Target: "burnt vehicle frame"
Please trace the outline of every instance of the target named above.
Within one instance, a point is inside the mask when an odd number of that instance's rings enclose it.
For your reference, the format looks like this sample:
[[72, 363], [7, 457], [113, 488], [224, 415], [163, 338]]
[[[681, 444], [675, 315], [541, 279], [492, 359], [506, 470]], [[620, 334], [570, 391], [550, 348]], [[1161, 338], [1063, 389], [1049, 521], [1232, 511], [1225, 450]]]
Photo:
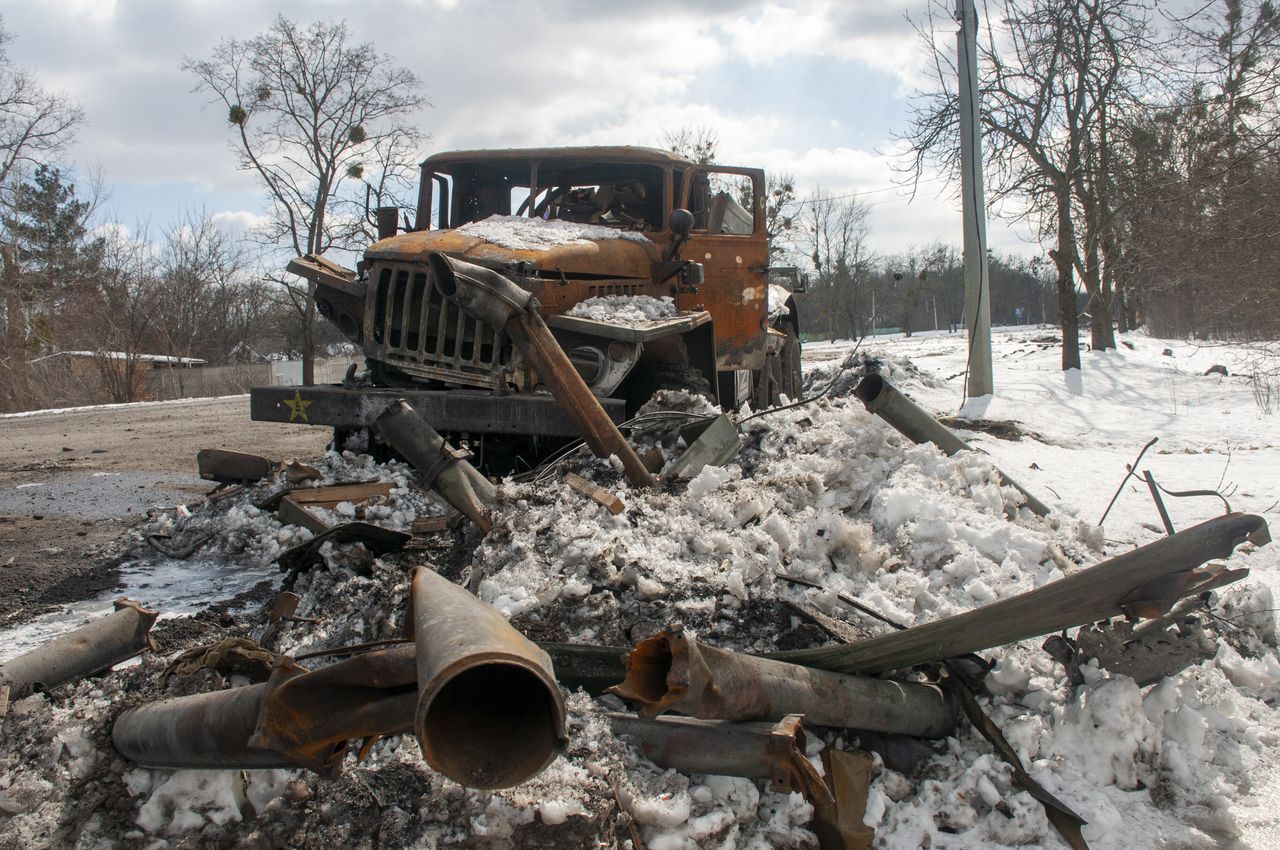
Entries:
[[[548, 327], [611, 421], [620, 424], [659, 389], [685, 387], [727, 407], [766, 406], [799, 389], [799, 329], [792, 292], [803, 289], [795, 269], [771, 268], [764, 218], [765, 180], [761, 169], [697, 164], [667, 151], [630, 146], [449, 152], [423, 162], [415, 225], [401, 231], [393, 207], [377, 210], [379, 237], [353, 271], [317, 256], [299, 257], [288, 267], [313, 283], [318, 311], [365, 353], [367, 372], [331, 386], [253, 388], [250, 411], [253, 419], [331, 426], [339, 436], [368, 427], [391, 402], [404, 396], [437, 430], [480, 446], [508, 435], [554, 443], [580, 434], [503, 331], [469, 314], [439, 291], [428, 258], [437, 254], [499, 273], [532, 294]], [[602, 226], [579, 239], [542, 246], [510, 247], [466, 231], [493, 216], [521, 217], [536, 229], [543, 220]], [[590, 298], [609, 295], [671, 298], [676, 315], [632, 325], [567, 315], [573, 306]]]

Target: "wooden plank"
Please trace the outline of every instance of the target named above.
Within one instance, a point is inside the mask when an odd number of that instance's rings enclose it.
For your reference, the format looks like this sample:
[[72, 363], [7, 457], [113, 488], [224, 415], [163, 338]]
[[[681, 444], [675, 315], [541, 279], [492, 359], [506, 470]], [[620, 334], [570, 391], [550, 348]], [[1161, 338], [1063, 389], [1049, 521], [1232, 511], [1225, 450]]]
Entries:
[[420, 517], [414, 520], [411, 524], [410, 531], [414, 534], [430, 534], [443, 532], [449, 529], [450, 516], [446, 515]]
[[563, 478], [565, 484], [575, 491], [593, 500], [610, 511], [614, 515], [619, 515], [625, 510], [625, 506], [621, 499], [603, 488], [572, 472], [566, 472]]
[[388, 497], [395, 486], [394, 482], [373, 482], [368, 483], [309, 488], [293, 489], [287, 497], [299, 505], [307, 505], [327, 508], [331, 510], [342, 502], [360, 503], [379, 496]]
[[285, 525], [295, 525], [309, 529], [314, 534], [319, 535], [329, 530], [330, 526], [322, 520], [312, 514], [304, 507], [295, 502], [291, 496], [286, 496], [280, 500], [277, 513], [279, 520]]

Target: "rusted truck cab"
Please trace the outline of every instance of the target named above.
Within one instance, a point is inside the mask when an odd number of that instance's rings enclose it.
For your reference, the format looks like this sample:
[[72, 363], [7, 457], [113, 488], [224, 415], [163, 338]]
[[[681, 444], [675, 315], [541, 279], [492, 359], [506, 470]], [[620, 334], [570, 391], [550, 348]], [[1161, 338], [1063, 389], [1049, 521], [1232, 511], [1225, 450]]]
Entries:
[[392, 215], [380, 214], [380, 237], [353, 271], [316, 257], [297, 258], [289, 267], [315, 284], [317, 309], [366, 355], [367, 375], [351, 376], [342, 386], [253, 389], [252, 418], [334, 426], [341, 431], [366, 427], [389, 400], [404, 396], [439, 430], [481, 440], [488, 434], [562, 438], [576, 433], [502, 330], [460, 310], [437, 286], [428, 258], [441, 255], [496, 271], [534, 295], [540, 313], [584, 381], [615, 421], [626, 419], [658, 389], [680, 386], [704, 393], [729, 410], [747, 402], [759, 407], [796, 392], [799, 376], [798, 329], [790, 291], [772, 283], [764, 215], [764, 173], [759, 169], [697, 164], [667, 151], [630, 146], [449, 152], [424, 161], [414, 228], [398, 233]]

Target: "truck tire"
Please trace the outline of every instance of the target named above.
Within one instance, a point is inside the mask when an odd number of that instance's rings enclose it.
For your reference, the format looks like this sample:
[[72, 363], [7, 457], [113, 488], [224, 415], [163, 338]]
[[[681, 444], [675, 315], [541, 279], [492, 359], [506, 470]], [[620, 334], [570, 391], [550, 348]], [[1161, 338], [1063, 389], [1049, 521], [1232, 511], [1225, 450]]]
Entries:
[[794, 325], [789, 322], [783, 322], [775, 327], [787, 337], [776, 354], [767, 355], [763, 368], [755, 372], [752, 396], [752, 404], [758, 411], [778, 405], [782, 395], [793, 401], [797, 400], [803, 385], [801, 369], [801, 347]]

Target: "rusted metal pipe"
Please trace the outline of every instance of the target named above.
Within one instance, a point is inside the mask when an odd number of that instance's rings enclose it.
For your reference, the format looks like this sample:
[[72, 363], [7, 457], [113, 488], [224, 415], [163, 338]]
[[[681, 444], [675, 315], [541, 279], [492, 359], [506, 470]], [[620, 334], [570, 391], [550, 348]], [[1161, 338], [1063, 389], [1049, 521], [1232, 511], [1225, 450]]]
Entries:
[[122, 756], [140, 766], [151, 768], [225, 768], [240, 769], [296, 766], [286, 755], [248, 745], [269, 685], [259, 684], [163, 700], [124, 710], [112, 726], [112, 743]]
[[628, 479], [636, 487], [651, 487], [654, 483], [652, 476], [587, 386], [539, 314], [537, 301], [532, 295], [498, 272], [434, 252], [427, 257], [438, 289], [469, 315], [504, 331], [523, 354], [544, 384], [579, 428], [586, 443], [598, 457], [618, 456]]
[[1267, 525], [1261, 516], [1233, 513], [1194, 526], [1017, 596], [955, 616], [856, 643], [774, 653], [772, 657], [807, 666], [848, 673], [875, 673], [915, 666], [1009, 644], [1120, 615], [1151, 615], [1163, 613], [1179, 598], [1243, 577], [1244, 571], [1227, 571], [1206, 583], [1206, 574], [1195, 569], [1208, 560], [1228, 557], [1238, 544], [1248, 541], [1259, 547], [1271, 541]]
[[679, 717], [647, 719], [624, 713], [610, 713], [608, 717], [614, 732], [629, 739], [644, 756], [660, 767], [674, 769], [686, 774], [695, 773], [771, 780], [770, 790], [782, 793], [799, 792], [816, 807], [831, 803], [830, 793], [814, 767], [805, 756], [806, 745], [800, 715], [788, 715], [776, 723], [755, 722], [739, 723], [716, 722]]
[[954, 730], [958, 712], [951, 698], [939, 688], [930, 684], [855, 677], [797, 666], [783, 662], [704, 646], [689, 638], [680, 626], [674, 626], [656, 636], [640, 642], [626, 659], [627, 674], [624, 682], [609, 691], [638, 704], [640, 717], [650, 718], [670, 710], [704, 719], [749, 720], [776, 720], [791, 714], [801, 714], [812, 724], [938, 738]]
[[[868, 411], [879, 416], [894, 428], [917, 444], [931, 442], [949, 456], [961, 451], [973, 451], [972, 447], [940, 423], [931, 415], [917, 405], [877, 373], [863, 378], [855, 389], [855, 395], [861, 400]], [[1039, 516], [1048, 516], [1051, 510], [1036, 497], [1000, 470], [996, 470], [1002, 482], [1017, 489], [1026, 498], [1026, 506]]]
[[416, 659], [412, 645], [391, 650], [368, 652], [311, 672], [287, 657], [278, 658], [267, 683], [164, 700], [126, 710], [116, 719], [112, 734], [116, 749], [125, 757], [143, 766], [171, 768], [207, 768], [304, 767], [330, 777], [339, 773], [351, 740], [376, 738], [411, 731], [417, 698]]
[[158, 616], [158, 612], [146, 609], [138, 601], [122, 598], [114, 603], [115, 611], [0, 665], [0, 683], [10, 687], [10, 699], [17, 699], [36, 691], [46, 691], [97, 673], [153, 647], [149, 633]]
[[564, 704], [549, 655], [510, 626], [499, 612], [464, 589], [420, 566], [413, 574], [412, 596], [417, 665], [418, 699], [414, 727], [426, 760], [432, 768], [463, 785], [478, 788], [501, 788], [519, 784], [541, 772], [567, 745]]
[[484, 531], [492, 529], [492, 520], [489, 515], [496, 500], [496, 488], [463, 457], [456, 456], [444, 440], [403, 398], [389, 406], [375, 421], [375, 429], [382, 439], [419, 471], [423, 486], [433, 489]]

